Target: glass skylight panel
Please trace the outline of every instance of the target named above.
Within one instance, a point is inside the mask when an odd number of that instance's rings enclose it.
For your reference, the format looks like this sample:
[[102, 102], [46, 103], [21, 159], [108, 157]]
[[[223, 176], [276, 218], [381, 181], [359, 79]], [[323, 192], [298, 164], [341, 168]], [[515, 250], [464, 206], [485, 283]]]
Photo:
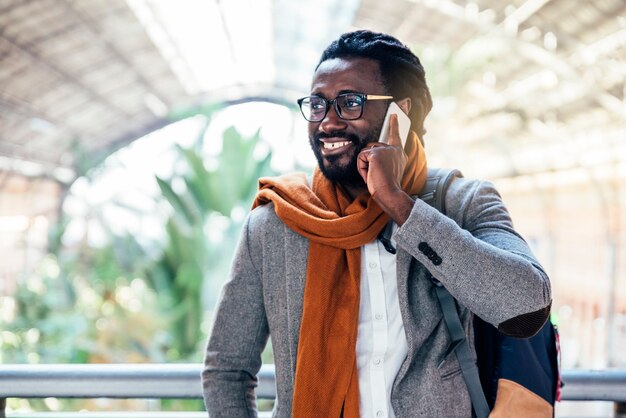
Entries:
[[218, 4], [212, 1], [181, 0], [176, 2], [159, 0], [127, 0], [129, 4], [153, 41], [189, 94], [194, 94], [232, 84], [236, 81], [233, 58]]

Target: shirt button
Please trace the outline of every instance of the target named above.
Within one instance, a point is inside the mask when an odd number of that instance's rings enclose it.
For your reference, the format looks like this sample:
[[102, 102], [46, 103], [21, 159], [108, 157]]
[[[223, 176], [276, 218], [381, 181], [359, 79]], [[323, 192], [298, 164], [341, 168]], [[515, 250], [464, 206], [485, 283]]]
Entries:
[[377, 418], [378, 417], [380, 417], [384, 416], [384, 412], [382, 410], [378, 410], [376, 413]]
[[369, 262], [369, 267], [373, 269], [377, 267], [377, 264], [373, 262], [371, 262], [370, 264]]
[[376, 320], [381, 320], [383, 319], [383, 315], [381, 314], [376, 314], [375, 317]]
[[381, 360], [380, 358], [376, 358], [373, 360], [373, 364], [378, 366], [379, 365], [381, 364]]

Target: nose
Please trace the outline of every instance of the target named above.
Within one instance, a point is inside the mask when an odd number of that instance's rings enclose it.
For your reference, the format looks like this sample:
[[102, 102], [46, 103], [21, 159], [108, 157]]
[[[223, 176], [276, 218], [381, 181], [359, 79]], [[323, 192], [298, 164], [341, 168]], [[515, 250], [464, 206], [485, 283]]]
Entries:
[[331, 105], [324, 119], [320, 122], [319, 129], [323, 132], [327, 133], [344, 129], [347, 125], [346, 121], [340, 118], [338, 114], [334, 105]]

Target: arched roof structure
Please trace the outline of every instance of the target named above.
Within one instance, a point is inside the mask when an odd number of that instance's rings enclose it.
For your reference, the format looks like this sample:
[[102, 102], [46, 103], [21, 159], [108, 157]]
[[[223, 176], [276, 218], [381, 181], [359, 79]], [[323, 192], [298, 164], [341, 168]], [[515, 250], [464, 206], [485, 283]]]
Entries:
[[[424, 60], [435, 95], [439, 96], [428, 130], [434, 158], [444, 159], [452, 165], [470, 165], [480, 175], [502, 177], [626, 159], [624, 145], [626, 54], [626, 3], [622, 0], [577, 1], [563, 0], [398, 0], [383, 2], [372, 0], [320, 0], [316, 1], [260, 0], [169, 1], [145, 0], [3, 0], [0, 5], [0, 169], [34, 176], [45, 175], [67, 183], [74, 178], [77, 154], [93, 160], [165, 124], [186, 111], [209, 103], [263, 99], [286, 104], [307, 91], [311, 73], [322, 49], [339, 34], [358, 27], [390, 32], [415, 49]], [[487, 167], [479, 161], [467, 161], [467, 155], [479, 155], [492, 163]]]

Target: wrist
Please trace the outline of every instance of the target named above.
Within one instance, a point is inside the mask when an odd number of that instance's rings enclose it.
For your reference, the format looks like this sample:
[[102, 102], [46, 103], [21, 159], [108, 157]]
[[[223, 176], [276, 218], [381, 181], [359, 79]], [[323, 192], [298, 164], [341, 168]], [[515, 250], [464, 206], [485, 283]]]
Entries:
[[401, 189], [394, 190], [389, 190], [381, 191], [372, 196], [381, 208], [391, 217], [394, 222], [400, 226], [408, 219], [414, 204], [413, 199]]

